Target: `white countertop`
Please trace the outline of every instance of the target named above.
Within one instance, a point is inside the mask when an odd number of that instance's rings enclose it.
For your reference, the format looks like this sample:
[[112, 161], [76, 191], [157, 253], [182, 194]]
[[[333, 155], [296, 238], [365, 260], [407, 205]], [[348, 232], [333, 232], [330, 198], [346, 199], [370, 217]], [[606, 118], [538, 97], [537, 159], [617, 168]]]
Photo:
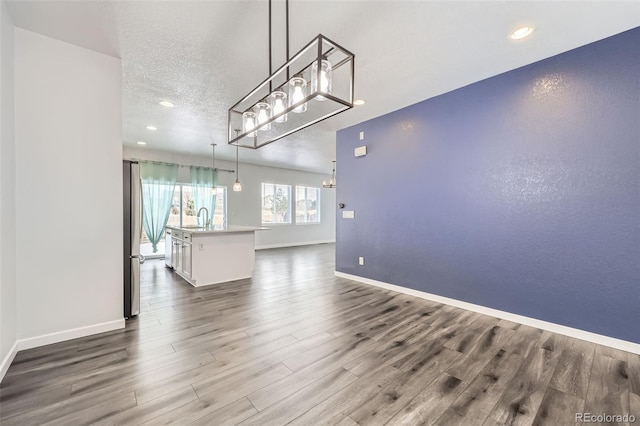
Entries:
[[249, 226], [233, 225], [229, 225], [223, 229], [210, 229], [190, 227], [182, 228], [180, 227], [166, 226], [166, 228], [189, 233], [196, 234], [210, 234], [233, 233], [251, 232], [263, 230], [268, 230], [271, 228]]

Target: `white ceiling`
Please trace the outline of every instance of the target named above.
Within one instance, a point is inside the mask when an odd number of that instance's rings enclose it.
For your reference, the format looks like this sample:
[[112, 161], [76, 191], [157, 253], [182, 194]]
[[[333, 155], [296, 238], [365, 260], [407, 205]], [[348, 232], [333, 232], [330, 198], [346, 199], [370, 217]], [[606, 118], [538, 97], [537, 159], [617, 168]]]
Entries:
[[[240, 152], [241, 161], [287, 168], [329, 173], [335, 154], [335, 131], [471, 83], [545, 58], [640, 25], [640, 1], [330, 1], [290, 0], [291, 52], [295, 52], [320, 32], [356, 54], [356, 98], [366, 99], [367, 103], [255, 151], [244, 149]], [[211, 137], [217, 144], [217, 158], [235, 159], [235, 148], [226, 144], [227, 109], [268, 76], [267, 1], [123, 1], [8, 1], [16, 26], [123, 59], [123, 84], [124, 145], [135, 147], [138, 140], [147, 141], [146, 148], [210, 156]], [[274, 0], [274, 70], [284, 62], [284, 1]], [[515, 43], [506, 36], [520, 23], [534, 24], [538, 29], [530, 38]], [[157, 104], [161, 99], [175, 102], [175, 108], [169, 110]], [[150, 124], [159, 128], [154, 133], [144, 128]]]

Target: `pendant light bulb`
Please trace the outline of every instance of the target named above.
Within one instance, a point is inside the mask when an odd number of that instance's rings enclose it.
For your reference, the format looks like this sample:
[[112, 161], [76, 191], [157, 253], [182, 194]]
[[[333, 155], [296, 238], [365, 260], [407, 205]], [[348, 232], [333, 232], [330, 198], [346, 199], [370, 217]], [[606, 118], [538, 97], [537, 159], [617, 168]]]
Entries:
[[[286, 110], [287, 106], [287, 95], [284, 91], [278, 90], [273, 92], [270, 96], [270, 101], [272, 116], [276, 116], [280, 114]], [[282, 123], [287, 121], [287, 114], [282, 115], [282, 116], [275, 119], [275, 123]]]
[[[289, 83], [289, 106], [292, 106], [302, 101], [306, 97], [307, 83], [305, 79], [301, 77], [293, 77]], [[301, 113], [307, 111], [307, 103], [302, 104], [293, 109], [293, 112], [297, 113]]]
[[[312, 78], [311, 86], [311, 90], [313, 93], [318, 92], [329, 94], [331, 93], [332, 73], [332, 68], [331, 64], [328, 60], [324, 59], [320, 61], [320, 81], [318, 85], [318, 61], [313, 62], [311, 74]], [[319, 101], [323, 101], [326, 100], [326, 97], [319, 95], [315, 99]]]
[[256, 113], [257, 124], [258, 130], [267, 131], [271, 129], [271, 123], [265, 124], [271, 117], [271, 107], [268, 103], [264, 102], [258, 102], [254, 108], [254, 112]]
[[251, 111], [247, 111], [243, 113], [243, 132], [247, 134], [248, 137], [253, 137], [257, 136], [257, 132], [254, 130], [256, 127], [256, 116], [255, 112]]
[[[236, 145], [236, 179], [233, 186], [233, 190], [234, 192], [238, 192], [242, 191], [242, 187], [240, 182], [239, 179], [239, 166], [238, 155], [239, 145]], [[240, 131], [240, 129], [235, 129], [236, 134], [236, 138], [237, 138]]]

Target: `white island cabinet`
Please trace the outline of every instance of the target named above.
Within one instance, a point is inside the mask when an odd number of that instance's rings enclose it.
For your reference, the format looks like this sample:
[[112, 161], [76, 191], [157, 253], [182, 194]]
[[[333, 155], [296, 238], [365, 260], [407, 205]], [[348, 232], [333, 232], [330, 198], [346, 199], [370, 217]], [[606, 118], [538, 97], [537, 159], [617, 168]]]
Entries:
[[170, 235], [171, 243], [167, 240], [167, 245], [171, 253], [169, 266], [179, 275], [192, 285], [197, 287], [248, 278], [252, 277], [255, 257], [255, 232], [269, 229], [267, 228], [230, 225], [223, 229], [217, 229], [166, 227], [167, 235]]

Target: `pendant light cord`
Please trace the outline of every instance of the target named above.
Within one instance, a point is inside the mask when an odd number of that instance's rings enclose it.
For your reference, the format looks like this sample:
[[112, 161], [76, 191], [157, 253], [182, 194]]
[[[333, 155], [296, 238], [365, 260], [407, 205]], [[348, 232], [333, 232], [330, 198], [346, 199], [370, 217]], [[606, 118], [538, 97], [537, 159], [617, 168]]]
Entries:
[[[272, 73], [272, 0], [269, 0], [269, 7], [268, 11], [269, 22], [268, 29], [269, 33], [268, 37], [269, 43], [269, 75], [273, 74]], [[285, 19], [286, 41], [286, 62], [289, 62], [290, 58], [290, 52], [289, 29], [289, 0], [285, 0]], [[287, 67], [286, 74], [286, 80], [288, 81], [290, 77], [289, 72], [289, 67]], [[272, 85], [272, 81], [269, 84], [269, 91], [272, 92], [273, 90]]]
[[[289, 47], [289, 0], [286, 0], [285, 4], [286, 6], [286, 10], [285, 14], [286, 20], [286, 62], [289, 62], [290, 58]], [[287, 67], [286, 74], [286, 78], [288, 82], [289, 80], [289, 67]]]
[[[268, 34], [269, 50], [269, 75], [273, 74], [272, 73], [272, 0], [269, 0], [268, 7], [268, 20], [269, 18], [268, 26], [269, 36]], [[271, 93], [273, 90], [272, 86], [272, 82], [270, 80], [269, 85], [269, 92]]]
[[[239, 180], [239, 157], [238, 155], [239, 145], [236, 145], [236, 182], [240, 181]], [[235, 129], [236, 135], [237, 138], [238, 136], [240, 131], [239, 129]]]

